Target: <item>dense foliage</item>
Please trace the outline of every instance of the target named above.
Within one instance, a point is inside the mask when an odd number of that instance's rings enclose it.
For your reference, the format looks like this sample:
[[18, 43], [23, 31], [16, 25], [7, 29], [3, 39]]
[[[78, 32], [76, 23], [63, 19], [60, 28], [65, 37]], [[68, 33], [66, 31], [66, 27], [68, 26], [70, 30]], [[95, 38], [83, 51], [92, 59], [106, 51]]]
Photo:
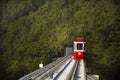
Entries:
[[71, 46], [73, 45], [73, 41], [75, 38], [82, 37], [87, 40], [87, 55], [86, 60], [91, 73], [100, 75], [100, 79], [103, 80], [118, 80], [120, 79], [119, 75], [120, 69], [119, 71], [120, 65], [120, 29], [120, 1], [118, 0], [4, 0], [0, 1], [0, 35], [0, 79], [5, 80], [13, 80], [17, 79], [26, 74], [38, 68], [38, 65], [42, 60], [45, 65], [51, 62], [53, 58], [55, 58], [59, 56], [63, 56], [64, 48], [67, 46]]

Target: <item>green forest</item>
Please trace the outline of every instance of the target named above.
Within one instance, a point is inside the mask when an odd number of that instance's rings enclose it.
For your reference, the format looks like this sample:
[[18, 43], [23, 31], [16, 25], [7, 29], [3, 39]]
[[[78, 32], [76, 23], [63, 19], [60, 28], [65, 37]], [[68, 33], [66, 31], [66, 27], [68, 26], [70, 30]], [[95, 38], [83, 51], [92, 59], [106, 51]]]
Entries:
[[73, 46], [73, 41], [77, 38], [84, 38], [86, 41], [86, 47], [87, 51], [86, 56], [87, 67], [89, 67], [91, 75], [92, 74], [97, 74], [100, 76], [100, 80], [120, 80], [119, 71], [120, 73], [120, 0], [0, 0], [0, 79], [5, 80], [16, 80], [23, 76], [24, 75], [29, 73], [39, 68], [39, 64], [42, 60], [45, 66], [46, 65], [51, 62], [54, 60], [52, 59], [59, 57], [64, 56], [64, 51], [67, 46]]

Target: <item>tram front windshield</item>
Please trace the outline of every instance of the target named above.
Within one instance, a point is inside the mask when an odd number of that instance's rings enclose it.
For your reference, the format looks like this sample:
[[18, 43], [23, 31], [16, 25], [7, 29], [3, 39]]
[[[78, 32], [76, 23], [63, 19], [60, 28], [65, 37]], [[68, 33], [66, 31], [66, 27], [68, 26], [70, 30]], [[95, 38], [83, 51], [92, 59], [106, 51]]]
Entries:
[[82, 43], [78, 43], [77, 46], [77, 50], [82, 50], [83, 44]]

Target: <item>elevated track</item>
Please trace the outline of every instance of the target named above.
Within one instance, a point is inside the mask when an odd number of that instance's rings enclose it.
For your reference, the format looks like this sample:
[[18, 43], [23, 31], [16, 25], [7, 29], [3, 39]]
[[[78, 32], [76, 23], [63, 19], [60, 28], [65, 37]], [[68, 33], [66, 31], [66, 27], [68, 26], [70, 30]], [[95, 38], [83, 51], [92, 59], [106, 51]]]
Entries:
[[[38, 69], [37, 70], [32, 72], [33, 73], [28, 74], [18, 80], [50, 80], [50, 79], [53, 80], [99, 80], [96, 76], [92, 75], [86, 75], [85, 66], [84, 60], [74, 60], [72, 56], [65, 56], [65, 57], [57, 59], [57, 60], [49, 64], [42, 68]], [[52, 78], [53, 79], [51, 79], [50, 74], [53, 73]]]

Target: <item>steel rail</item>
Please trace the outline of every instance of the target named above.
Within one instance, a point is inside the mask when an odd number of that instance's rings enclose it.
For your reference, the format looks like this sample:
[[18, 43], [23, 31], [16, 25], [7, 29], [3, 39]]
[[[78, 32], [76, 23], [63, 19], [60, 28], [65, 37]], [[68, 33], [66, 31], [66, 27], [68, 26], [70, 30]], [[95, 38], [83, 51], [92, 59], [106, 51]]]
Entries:
[[75, 66], [72, 77], [71, 76], [71, 80], [75, 80], [75, 77], [77, 73], [78, 65], [79, 62], [78, 59], [75, 65]]
[[53, 80], [70, 80], [72, 76], [75, 66], [76, 62], [76, 60], [72, 59], [72, 61], [68, 64], [59, 72], [57, 76], [55, 76]]
[[64, 68], [68, 68], [67, 67], [71, 62], [73, 59], [71, 59], [59, 72], [54, 78], [53, 80], [56, 80], [59, 75], [66, 69]]

